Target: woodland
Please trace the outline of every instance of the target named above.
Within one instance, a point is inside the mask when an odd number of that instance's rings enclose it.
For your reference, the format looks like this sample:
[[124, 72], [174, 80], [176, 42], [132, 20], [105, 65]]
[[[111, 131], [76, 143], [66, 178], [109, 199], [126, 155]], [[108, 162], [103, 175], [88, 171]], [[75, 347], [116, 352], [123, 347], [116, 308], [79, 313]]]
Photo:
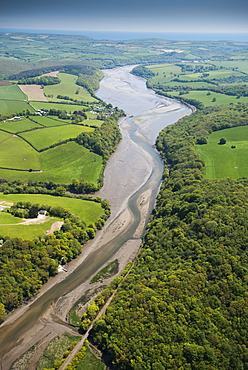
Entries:
[[232, 106], [220, 106], [199, 111], [164, 129], [158, 137], [156, 145], [166, 164], [163, 182], [152, 217], [149, 223], [137, 261], [131, 272], [123, 282], [106, 313], [95, 324], [90, 337], [102, 350], [113, 368], [126, 370], [199, 369], [248, 369], [248, 308], [247, 284], [248, 280], [247, 229], [248, 206], [247, 201], [248, 178], [213, 180], [204, 179], [204, 163], [197, 154], [194, 147], [198, 137], [207, 136], [211, 131], [247, 124], [248, 105], [237, 104]]
[[[211, 132], [248, 125], [248, 105], [241, 100], [247, 98], [247, 43], [223, 42], [195, 42], [183, 43], [165, 40], [99, 41], [80, 36], [48, 35], [45, 40], [40, 34], [24, 34], [19, 38], [14, 35], [0, 33], [1, 79], [12, 83], [31, 84], [41, 84], [46, 87], [58, 87], [60, 78], [40, 76], [45, 73], [58, 70], [76, 76], [77, 89], [84, 87], [93, 97], [102, 76], [100, 69], [129, 64], [147, 64], [136, 68], [134, 73], [148, 79], [147, 85], [163, 95], [172, 96], [196, 107], [197, 111], [164, 129], [157, 138], [156, 146], [165, 164], [162, 185], [142, 242], [141, 248], [133, 267], [124, 278], [105, 314], [95, 322], [89, 338], [103, 353], [104, 359], [111, 368], [123, 370], [248, 370], [248, 238], [247, 234], [248, 208], [247, 200], [248, 178], [206, 179], [205, 174], [205, 164], [196, 151], [196, 145], [205, 145]], [[55, 274], [60, 263], [69, 261], [79, 254], [84, 243], [95, 236], [110, 214], [109, 202], [90, 196], [102, 185], [102, 177], [97, 186], [80, 178], [71, 179], [71, 184], [58, 184], [51, 181], [9, 181], [0, 177], [0, 191], [6, 194], [48, 194], [58, 196], [75, 196], [102, 204], [103, 215], [92, 224], [87, 225], [65, 209], [44, 204], [16, 203], [9, 209], [10, 214], [28, 217], [36, 216], [38, 209], [45, 209], [52, 216], [61, 218], [64, 223], [61, 230], [28, 241], [0, 234], [0, 271], [1, 285], [0, 322], [4, 320], [7, 314], [38, 292], [42, 284]], [[125, 113], [117, 110], [92, 132], [83, 132], [74, 140], [100, 157], [104, 165], [122, 138], [117, 125], [118, 118]], [[205, 106], [201, 100], [187, 97], [194, 89], [199, 95], [203, 88], [205, 96], [217, 93], [240, 100], [226, 105], [217, 105], [215, 95], [211, 100], [211, 106]], [[11, 118], [21, 111], [17, 106], [17, 100], [12, 97], [8, 103], [6, 97], [1, 98], [1, 119]], [[50, 105], [52, 109], [59, 104], [78, 104], [77, 110], [81, 112], [87, 103], [61, 93], [55, 101], [35, 103]], [[166, 64], [161, 76], [151, 67], [151, 63]], [[28, 102], [20, 99], [27, 105], [22, 114], [30, 116]], [[186, 82], [188, 73], [201, 74], [200, 78], [193, 76]], [[224, 77], [221, 62], [230, 76]], [[212, 78], [211, 73], [220, 72], [221, 76]]]

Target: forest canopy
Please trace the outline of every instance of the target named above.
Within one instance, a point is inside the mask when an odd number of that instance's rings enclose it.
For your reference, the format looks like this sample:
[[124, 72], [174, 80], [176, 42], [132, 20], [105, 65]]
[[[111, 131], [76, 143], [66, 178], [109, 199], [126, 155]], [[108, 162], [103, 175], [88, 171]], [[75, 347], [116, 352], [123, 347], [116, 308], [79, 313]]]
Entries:
[[204, 180], [204, 163], [198, 156], [194, 148], [197, 137], [207, 137], [211, 131], [237, 125], [247, 125], [248, 105], [241, 104], [208, 109], [193, 114], [164, 129], [157, 140], [157, 146], [166, 164], [163, 183], [158, 197], [157, 204], [147, 228], [138, 260], [131, 272], [122, 284], [106, 313], [95, 324], [92, 334], [92, 340], [100, 346], [114, 368], [126, 370], [133, 369], [172, 369], [176, 370], [195, 369], [220, 369], [227, 370], [248, 368], [248, 291], [248, 239], [247, 235], [248, 205], [247, 201], [248, 179], [244, 178], [237, 180], [229, 178], [221, 180]]

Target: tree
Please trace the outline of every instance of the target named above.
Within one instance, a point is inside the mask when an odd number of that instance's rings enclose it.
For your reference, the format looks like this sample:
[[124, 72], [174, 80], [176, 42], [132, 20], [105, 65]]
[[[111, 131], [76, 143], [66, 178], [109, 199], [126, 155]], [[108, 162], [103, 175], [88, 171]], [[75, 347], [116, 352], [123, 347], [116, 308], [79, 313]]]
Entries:
[[221, 145], [227, 144], [226, 143], [227, 140], [225, 138], [221, 138], [218, 144]]

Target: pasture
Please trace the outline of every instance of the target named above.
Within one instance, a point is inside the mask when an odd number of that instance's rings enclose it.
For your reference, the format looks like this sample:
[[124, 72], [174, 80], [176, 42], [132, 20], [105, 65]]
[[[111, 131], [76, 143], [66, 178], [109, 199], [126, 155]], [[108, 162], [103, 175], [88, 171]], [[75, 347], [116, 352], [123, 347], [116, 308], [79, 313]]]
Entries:
[[[0, 166], [7, 168], [20, 169], [29, 170], [30, 168], [38, 170], [40, 169], [39, 155], [30, 145], [20, 138], [16, 136], [10, 134], [4, 133], [0, 130], [0, 139], [1, 143], [0, 152], [1, 153], [0, 158]], [[12, 171], [8, 172], [13, 172], [14, 177], [18, 177], [18, 172]], [[2, 169], [0, 169], [0, 176], [2, 176], [1, 173]]]
[[38, 102], [32, 101], [32, 105], [37, 109], [42, 109], [51, 110], [49, 109], [63, 110], [69, 113], [72, 113], [77, 110], [78, 111], [83, 109], [86, 108], [88, 109], [88, 107], [84, 105], [75, 104], [65, 103], [47, 102]]
[[38, 116], [38, 115], [34, 117], [31, 118], [35, 121], [39, 123], [39, 124], [47, 127], [52, 126], [60, 126], [64, 124], [68, 124], [71, 123], [71, 120], [60, 119], [56, 116]]
[[64, 126], [61, 130], [61, 126], [44, 128], [39, 129], [22, 133], [20, 136], [26, 140], [34, 146], [38, 150], [40, 150], [51, 146], [55, 144], [71, 138], [76, 138], [80, 133], [85, 132], [89, 132], [94, 131], [94, 128], [86, 127], [78, 125], [69, 124]]
[[[54, 218], [56, 217], [51, 218], [49, 217], [46, 222], [38, 224], [33, 224], [29, 225], [19, 224], [12, 222], [12, 226], [11, 224], [3, 224], [0, 216], [0, 235], [5, 236], [17, 237], [21, 238], [25, 240], [30, 240], [36, 237], [43, 236], [45, 235], [48, 230], [50, 230], [50, 229], [54, 222], [55, 222], [61, 219], [58, 218]], [[17, 217], [18, 222], [22, 222], [23, 221], [18, 218]], [[11, 216], [14, 218], [16, 217]]]
[[[235, 179], [243, 177], [248, 177], [248, 164], [247, 160], [248, 156], [248, 126], [243, 126], [212, 132], [208, 139], [208, 144], [204, 145], [196, 145], [196, 150], [199, 155], [205, 162], [205, 177], [210, 179], [231, 177]], [[223, 145], [218, 145], [219, 141], [223, 136], [228, 141]], [[231, 148], [233, 146], [236, 148]]]
[[239, 102], [246, 103], [248, 102], [248, 97], [240, 97], [238, 100], [236, 96], [235, 96], [217, 93], [211, 91], [209, 96], [207, 91], [203, 91], [191, 90], [193, 91], [189, 91], [189, 93], [181, 95], [180, 94], [179, 92], [173, 92], [172, 94], [175, 98], [179, 96], [183, 98], [185, 97], [186, 98], [198, 100], [202, 102], [206, 107], [211, 106], [226, 104], [235, 103]]
[[[35, 150], [22, 139], [0, 131], [1, 151], [0, 162], [0, 166], [7, 168], [25, 169], [25, 172], [12, 170], [0, 169], [0, 176], [11, 181], [18, 179], [25, 181], [33, 180], [44, 181], [51, 181], [62, 184], [70, 184], [73, 178], [83, 179], [90, 182], [97, 184], [102, 168], [102, 160], [101, 156], [97, 155], [80, 145], [74, 142], [69, 142], [39, 153]], [[40, 172], [28, 172], [29, 169], [36, 170], [40, 170]]]
[[0, 193], [0, 202], [14, 203], [19, 201], [26, 202], [30, 202], [33, 204], [37, 204], [55, 206], [59, 206], [66, 209], [72, 213], [77, 216], [88, 225], [93, 222], [94, 223], [100, 216], [104, 214], [103, 210], [100, 203], [92, 202], [94, 201], [83, 200], [75, 198], [59, 197], [50, 195], [32, 194], [7, 194], [7, 195]]
[[72, 99], [75, 99], [87, 102], [93, 102], [97, 100], [91, 96], [86, 89], [77, 85], [76, 86], [77, 76], [65, 73], [59, 73], [58, 77], [59, 77], [61, 81], [59, 84], [53, 85], [49, 85], [44, 87], [44, 92], [48, 99], [48, 100], [53, 101], [65, 101], [62, 99], [58, 99], [57, 97], [58, 95], [67, 96]]
[[17, 85], [13, 84], [14, 85], [6, 85], [0, 86], [0, 100], [4, 99], [5, 100], [26, 100], [27, 98], [27, 97], [21, 90]]
[[248, 96], [241, 96], [237, 98], [235, 89], [233, 90], [236, 95], [227, 95], [227, 94], [210, 91], [210, 89], [215, 89], [228, 87], [230, 88], [241, 85], [245, 88], [246, 84], [245, 74], [247, 69], [245, 61], [224, 61], [222, 62], [214, 61], [210, 63], [191, 63], [172, 65], [166, 64], [157, 66], [153, 65], [147, 67], [156, 75], [149, 80], [149, 85], [167, 92], [169, 96], [177, 98], [181, 96], [186, 99], [193, 99], [202, 102], [205, 107], [232, 103], [236, 103], [238, 98], [240, 102], [248, 102]]
[[2, 122], [0, 122], [0, 130], [5, 130], [12, 133], [22, 132], [23, 131], [41, 127], [41, 126], [26, 118], [22, 118], [21, 120], [14, 120]]
[[12, 100], [0, 99], [0, 114], [5, 115], [5, 114], [16, 113], [18, 114], [24, 111], [25, 110], [29, 110], [32, 114], [34, 111], [33, 107], [30, 106], [28, 102], [19, 100]]

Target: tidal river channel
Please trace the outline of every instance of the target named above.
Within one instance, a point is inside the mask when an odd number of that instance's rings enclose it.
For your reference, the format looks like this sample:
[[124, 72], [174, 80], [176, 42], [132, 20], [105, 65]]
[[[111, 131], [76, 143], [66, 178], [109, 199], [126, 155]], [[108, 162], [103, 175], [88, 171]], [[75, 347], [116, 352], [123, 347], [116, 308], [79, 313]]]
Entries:
[[150, 213], [155, 204], [156, 196], [160, 186], [163, 169], [162, 161], [153, 146], [159, 132], [166, 126], [191, 113], [190, 109], [175, 101], [159, 96], [146, 87], [145, 80], [129, 74], [133, 66], [127, 66], [104, 71], [105, 76], [96, 95], [103, 100], [124, 110], [128, 116], [120, 120], [120, 127], [123, 138], [107, 165], [104, 177], [104, 185], [97, 195], [109, 200], [111, 205], [111, 216], [95, 239], [84, 246], [82, 254], [66, 266], [67, 272], [61, 272], [55, 277], [50, 279], [35, 298], [10, 315], [0, 328], [0, 338], [1, 370], [6, 370], [10, 369], [14, 361], [33, 346], [34, 349], [24, 369], [34, 369], [38, 358], [51, 339], [60, 334], [66, 332], [75, 334], [75, 330], [65, 323], [65, 318], [68, 311], [72, 306], [89, 288], [89, 282], [92, 276], [111, 260], [118, 258], [120, 268], [124, 268], [126, 262], [134, 257], [137, 252], [141, 242], [141, 238]]

